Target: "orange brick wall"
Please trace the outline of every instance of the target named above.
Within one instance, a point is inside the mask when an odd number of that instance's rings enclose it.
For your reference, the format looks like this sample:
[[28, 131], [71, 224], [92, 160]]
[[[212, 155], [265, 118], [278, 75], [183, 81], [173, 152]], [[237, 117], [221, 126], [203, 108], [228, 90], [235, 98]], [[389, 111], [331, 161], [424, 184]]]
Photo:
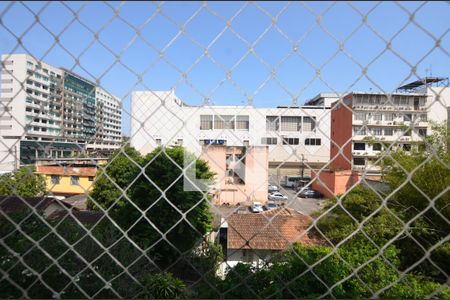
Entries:
[[[352, 107], [351, 94], [342, 99], [347, 106], [345, 106], [341, 103], [337, 103], [333, 106], [331, 114], [331, 125], [330, 158], [332, 161], [330, 164], [330, 170], [350, 170], [352, 167], [351, 160], [352, 162], [352, 153], [351, 155], [352, 145], [351, 141], [352, 137], [352, 113], [350, 109]], [[338, 153], [340, 148], [343, 148], [343, 154]]]
[[350, 188], [359, 183], [361, 177], [358, 173], [350, 170], [345, 170], [341, 171], [323, 171], [318, 174], [314, 174], [315, 180], [313, 181], [312, 188], [322, 193], [327, 198], [339, 195], [344, 193]]

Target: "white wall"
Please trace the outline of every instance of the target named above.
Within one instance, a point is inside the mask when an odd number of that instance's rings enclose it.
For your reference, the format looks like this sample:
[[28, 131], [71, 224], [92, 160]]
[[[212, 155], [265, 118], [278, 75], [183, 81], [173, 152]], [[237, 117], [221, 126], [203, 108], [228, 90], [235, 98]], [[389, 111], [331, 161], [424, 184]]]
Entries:
[[[156, 139], [160, 139], [163, 145], [172, 145], [179, 139], [183, 139], [183, 145], [196, 154], [201, 154], [200, 139], [222, 139], [227, 140], [227, 146], [244, 146], [243, 141], [248, 140], [250, 145], [262, 145], [261, 138], [266, 137], [278, 137], [279, 145], [269, 145], [269, 161], [282, 161], [301, 162], [301, 154], [310, 162], [328, 162], [329, 158], [330, 137], [330, 110], [322, 107], [304, 107], [299, 109], [281, 108], [255, 108], [247, 106], [205, 106], [199, 107], [181, 106], [181, 101], [173, 91], [160, 91], [150, 92], [133, 92], [132, 99], [131, 145], [135, 147], [140, 151], [145, 154], [151, 151], [157, 146]], [[266, 119], [267, 115], [280, 116], [308, 116], [315, 117], [318, 122], [316, 132], [266, 132]], [[249, 115], [250, 130], [200, 130], [200, 118], [202, 114], [209, 115]], [[300, 139], [300, 145], [281, 145], [281, 135]], [[304, 138], [321, 138], [321, 146], [304, 146]]]

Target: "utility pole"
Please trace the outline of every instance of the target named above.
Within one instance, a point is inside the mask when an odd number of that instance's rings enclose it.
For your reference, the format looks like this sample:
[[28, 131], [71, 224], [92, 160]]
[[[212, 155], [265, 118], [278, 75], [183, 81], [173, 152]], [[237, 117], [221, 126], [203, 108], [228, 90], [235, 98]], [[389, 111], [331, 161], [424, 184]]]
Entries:
[[301, 180], [303, 180], [304, 176], [304, 163], [305, 159], [304, 158], [304, 154], [301, 154], [302, 158], [301, 173], [301, 178], [302, 176]]

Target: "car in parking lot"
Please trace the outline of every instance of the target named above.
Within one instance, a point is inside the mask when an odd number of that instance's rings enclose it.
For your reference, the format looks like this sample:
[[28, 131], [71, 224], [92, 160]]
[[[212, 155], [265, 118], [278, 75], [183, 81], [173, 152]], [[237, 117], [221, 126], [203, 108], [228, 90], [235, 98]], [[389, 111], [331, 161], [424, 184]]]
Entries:
[[323, 198], [323, 195], [319, 192], [310, 188], [306, 188], [308, 189], [304, 189], [299, 193], [299, 197], [304, 198]]
[[265, 207], [264, 206], [265, 210], [271, 210], [276, 208], [279, 207], [274, 201], [268, 201]]
[[269, 193], [278, 192], [279, 190], [278, 186], [274, 185], [269, 185], [268, 187], [268, 191]]
[[251, 211], [254, 213], [264, 212], [263, 211], [263, 207], [261, 203], [259, 202], [254, 202], [251, 207]]
[[275, 192], [270, 194], [269, 193], [268, 199], [271, 200], [287, 200], [288, 198], [288, 197], [284, 195], [279, 192]]

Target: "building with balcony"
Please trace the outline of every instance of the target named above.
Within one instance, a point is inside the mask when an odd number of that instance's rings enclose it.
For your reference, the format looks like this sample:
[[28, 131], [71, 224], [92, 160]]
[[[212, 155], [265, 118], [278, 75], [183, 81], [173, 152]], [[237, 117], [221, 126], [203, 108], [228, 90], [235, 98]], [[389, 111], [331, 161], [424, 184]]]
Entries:
[[190, 151], [200, 156], [203, 146], [211, 145], [241, 147], [256, 146], [268, 146], [269, 175], [275, 175], [281, 178], [285, 175], [299, 174], [303, 163], [307, 163], [309, 167], [317, 168], [322, 166], [329, 161], [329, 154], [330, 108], [315, 106], [299, 106], [295, 107], [281, 106], [274, 108], [257, 108], [250, 106], [216, 106], [210, 105], [196, 106], [188, 105], [176, 96], [174, 91], [140, 91], [132, 93], [131, 145], [144, 154], [150, 152], [158, 146], [183, 145]]
[[[81, 153], [88, 151], [100, 149], [105, 145], [110, 152], [120, 146], [121, 138], [120, 130], [121, 126], [121, 104], [118, 98], [112, 96], [88, 80], [66, 69], [52, 66], [25, 54], [2, 54], [0, 105], [0, 171], [11, 171], [23, 164], [35, 163], [39, 159], [75, 157]], [[114, 130], [109, 130], [100, 133], [99, 128], [105, 121], [115, 120]], [[106, 99], [116, 108], [112, 110], [101, 110]]]

